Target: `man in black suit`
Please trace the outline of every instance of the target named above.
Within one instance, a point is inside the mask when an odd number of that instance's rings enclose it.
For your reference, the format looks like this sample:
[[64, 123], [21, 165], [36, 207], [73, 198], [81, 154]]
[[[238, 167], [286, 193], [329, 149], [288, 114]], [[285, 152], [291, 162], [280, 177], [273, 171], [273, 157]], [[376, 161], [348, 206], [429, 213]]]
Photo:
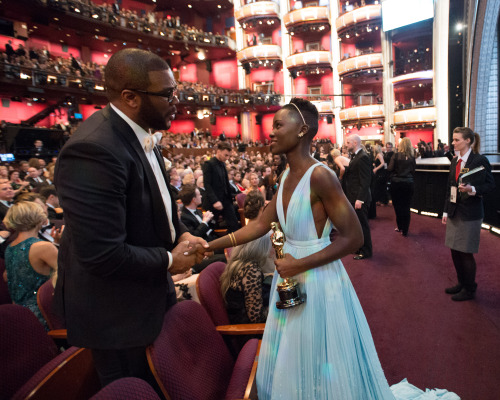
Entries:
[[166, 311], [177, 301], [171, 274], [183, 273], [203, 257], [200, 246], [208, 246], [203, 239], [192, 236], [178, 219], [177, 208], [168, 187], [164, 162], [148, 131], [167, 130], [176, 114], [176, 82], [167, 63], [152, 52], [131, 48], [119, 51], [110, 58], [105, 69], [107, 92], [110, 104], [87, 119], [63, 147], [56, 165], [55, 181], [65, 218], [66, 226], [61, 240], [58, 263], [58, 278], [55, 299], [64, 314], [70, 344], [91, 349], [95, 365], [103, 385], [125, 376], [134, 376], [154, 383], [149, 371], [145, 350], [159, 334]]
[[0, 183], [0, 223], [2, 222], [6, 214], [12, 203], [13, 198], [14, 196], [14, 192], [10, 184], [5, 180], [4, 182]]
[[60, 204], [58, 196], [54, 185], [48, 185], [40, 188], [40, 195], [45, 199], [45, 203], [47, 208], [48, 217], [50, 221], [55, 220], [63, 220], [63, 214], [60, 209]]
[[347, 148], [352, 155], [351, 161], [344, 175], [345, 189], [347, 198], [353, 206], [360, 222], [362, 229], [365, 242], [354, 257], [355, 261], [372, 257], [372, 245], [370, 229], [368, 221], [368, 211], [371, 200], [370, 184], [371, 180], [372, 167], [369, 156], [361, 149], [361, 138], [357, 135], [351, 135], [347, 137], [346, 144]]
[[[183, 207], [181, 213], [181, 220], [191, 234], [202, 238], [209, 242], [218, 238], [218, 237], [214, 232], [215, 224], [213, 220], [213, 213], [210, 211], [201, 212], [197, 207], [201, 205], [202, 198], [199, 190], [195, 185], [189, 184], [184, 186], [179, 193], [179, 199], [183, 202]], [[212, 263], [218, 261], [227, 262], [227, 261], [222, 251], [217, 254], [207, 257], [192, 267], [193, 273], [199, 273], [206, 267]]]
[[239, 229], [239, 225], [232, 201], [231, 192], [227, 171], [225, 163], [229, 158], [231, 149], [229, 143], [220, 141], [217, 147], [216, 156], [203, 164], [203, 170], [205, 193], [203, 200], [204, 201], [203, 208], [213, 212], [217, 220], [221, 214], [224, 218], [228, 231], [232, 232]]
[[49, 184], [44, 176], [43, 178], [40, 174], [41, 170], [38, 169], [34, 167], [29, 167], [27, 173], [27, 175], [25, 179], [30, 185], [31, 189], [34, 190], [39, 191], [41, 187], [48, 185], [50, 185]]

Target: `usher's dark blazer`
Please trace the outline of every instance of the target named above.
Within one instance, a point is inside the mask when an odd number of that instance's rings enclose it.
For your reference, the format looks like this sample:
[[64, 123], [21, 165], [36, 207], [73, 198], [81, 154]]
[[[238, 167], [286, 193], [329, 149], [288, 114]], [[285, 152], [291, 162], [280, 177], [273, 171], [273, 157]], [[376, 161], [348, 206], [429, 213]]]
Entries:
[[203, 208], [206, 209], [214, 210], [213, 205], [214, 204], [219, 201], [226, 207], [227, 205], [232, 203], [232, 201], [229, 182], [225, 164], [220, 162], [216, 157], [212, 157], [209, 161], [205, 162], [202, 167], [203, 171], [205, 193], [203, 196]]
[[485, 156], [471, 152], [464, 167], [470, 170], [484, 165], [485, 170], [470, 176], [470, 184], [475, 187], [476, 195], [470, 197], [468, 194], [458, 192], [456, 204], [450, 201], [451, 186], [458, 186], [456, 175], [456, 167], [458, 158], [456, 157], [451, 160], [450, 170], [447, 187], [444, 212], [448, 213], [448, 217], [452, 218], [457, 214], [464, 220], [476, 220], [484, 218], [483, 195], [493, 190], [495, 185], [493, 176], [491, 172], [492, 168], [488, 160]]
[[362, 150], [361, 150], [354, 156], [346, 170], [343, 179], [345, 183], [345, 194], [350, 203], [353, 204], [358, 200], [368, 204], [371, 200], [370, 183], [371, 185], [372, 165], [369, 156]]
[[[175, 292], [171, 276], [167, 271], [168, 253], [176, 244], [171, 235], [164, 204], [153, 171], [135, 134], [128, 124], [109, 106], [89, 117], [63, 147], [56, 165], [55, 182], [66, 224], [59, 251], [56, 302], [63, 310], [68, 331], [68, 341], [73, 345], [95, 349], [120, 349], [147, 345], [153, 342], [161, 330], [164, 315], [169, 306], [175, 303]], [[171, 195], [176, 240], [187, 229], [179, 222], [176, 205]], [[167, 176], [161, 155], [155, 150], [165, 181]]]

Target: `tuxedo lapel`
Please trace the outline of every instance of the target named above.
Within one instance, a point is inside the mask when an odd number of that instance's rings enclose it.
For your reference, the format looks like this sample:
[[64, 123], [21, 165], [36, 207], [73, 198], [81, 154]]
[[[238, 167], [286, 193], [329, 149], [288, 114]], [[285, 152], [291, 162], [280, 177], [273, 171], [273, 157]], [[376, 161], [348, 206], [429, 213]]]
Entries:
[[[165, 243], [172, 243], [173, 241], [171, 236], [164, 203], [153, 171], [140, 142], [130, 126], [108, 105], [103, 110], [103, 114], [111, 120], [114, 132], [121, 137], [135, 159], [141, 162], [151, 193], [151, 200], [154, 209], [159, 211], [155, 220], [155, 230]], [[176, 208], [172, 208], [172, 214], [176, 213]], [[163, 165], [160, 162], [160, 167]]]

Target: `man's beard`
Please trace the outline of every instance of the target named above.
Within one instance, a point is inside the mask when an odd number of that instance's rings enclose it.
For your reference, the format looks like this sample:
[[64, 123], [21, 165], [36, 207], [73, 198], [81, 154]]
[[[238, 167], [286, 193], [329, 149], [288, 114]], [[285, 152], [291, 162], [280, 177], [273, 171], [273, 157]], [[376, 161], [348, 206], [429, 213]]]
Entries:
[[149, 99], [144, 96], [140, 106], [139, 115], [141, 120], [145, 122], [147, 126], [154, 130], [165, 130], [169, 129], [171, 124], [170, 121], [163, 117], [162, 113], [159, 113]]

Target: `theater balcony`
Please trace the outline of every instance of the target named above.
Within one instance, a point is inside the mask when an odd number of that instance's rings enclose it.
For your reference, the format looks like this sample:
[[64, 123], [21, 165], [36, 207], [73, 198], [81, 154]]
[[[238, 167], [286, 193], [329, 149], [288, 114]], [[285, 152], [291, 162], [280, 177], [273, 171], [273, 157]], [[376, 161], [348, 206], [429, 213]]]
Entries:
[[283, 19], [288, 32], [292, 35], [299, 32], [326, 32], [330, 27], [328, 16], [328, 10], [326, 6], [315, 6], [311, 7], [307, 7], [291, 11], [290, 13], [284, 15]]
[[317, 50], [313, 51], [300, 52], [287, 57], [285, 62], [288, 69], [292, 71], [308, 70], [313, 69], [320, 69], [325, 70], [329, 72], [331, 68], [331, 52], [324, 50]]
[[243, 49], [236, 54], [238, 60], [242, 65], [246, 72], [249, 73], [251, 69], [260, 68], [271, 68], [278, 69], [281, 65], [281, 47], [277, 45], [272, 44], [270, 45], [260, 45], [247, 47]]
[[333, 115], [333, 108], [332, 101], [329, 99], [325, 99], [321, 98], [318, 100], [313, 99], [315, 98], [310, 97], [309, 99], [316, 107], [320, 116], [327, 115]]
[[280, 16], [280, 11], [279, 4], [273, 1], [259, 1], [259, 2], [247, 4], [235, 11], [235, 18], [241, 25], [243, 29], [248, 30], [253, 29], [260, 26], [273, 25], [277, 28], [279, 26]]
[[342, 61], [337, 65], [337, 69], [340, 77], [355, 71], [366, 70], [375, 70], [382, 69], [383, 66], [382, 61], [382, 53], [372, 53], [349, 58]]
[[336, 28], [339, 35], [343, 32], [351, 28], [360, 25], [375, 24], [380, 24], [381, 16], [381, 4], [375, 4], [373, 5], [368, 5], [353, 10], [345, 13], [337, 18], [336, 23]]
[[339, 117], [342, 122], [352, 121], [367, 120], [379, 120], [384, 119], [384, 108], [383, 104], [371, 104], [369, 105], [362, 105], [340, 110]]
[[435, 124], [437, 117], [437, 112], [436, 107], [432, 106], [424, 106], [405, 110], [401, 110], [394, 113], [394, 124], [398, 126], [400, 125], [425, 124]]

